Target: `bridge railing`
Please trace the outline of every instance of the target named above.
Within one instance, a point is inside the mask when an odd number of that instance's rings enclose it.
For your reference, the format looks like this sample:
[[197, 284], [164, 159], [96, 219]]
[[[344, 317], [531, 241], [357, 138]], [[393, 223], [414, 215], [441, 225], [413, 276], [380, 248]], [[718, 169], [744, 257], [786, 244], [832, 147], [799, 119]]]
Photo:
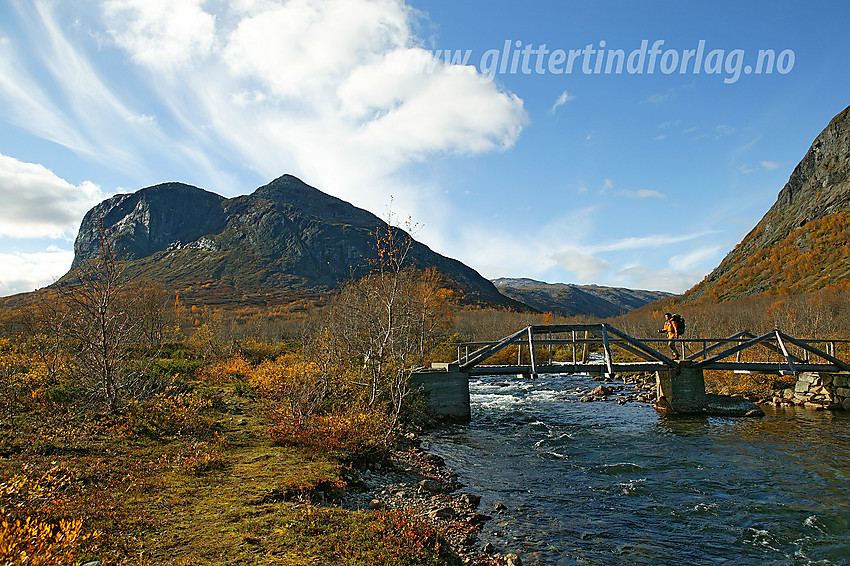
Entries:
[[[556, 364], [570, 364], [577, 367], [593, 365], [604, 366], [605, 373], [614, 374], [615, 366], [624, 367], [623, 361], [615, 361], [614, 347], [626, 356], [640, 361], [629, 366], [633, 369], [644, 363], [650, 370], [674, 366], [678, 363], [656, 349], [652, 345], [668, 343], [666, 338], [634, 338], [608, 324], [548, 325], [526, 327], [500, 340], [453, 343], [457, 348], [457, 363], [462, 371], [469, 371], [485, 362], [509, 346], [517, 345], [517, 367], [528, 367], [529, 373], [536, 374], [538, 367]], [[796, 374], [800, 371], [850, 371], [850, 366], [837, 357], [837, 345], [850, 343], [848, 339], [796, 339], [776, 329], [759, 337], [746, 330], [724, 338], [679, 338], [674, 342], [681, 351], [681, 358], [698, 367], [709, 369], [729, 369], [755, 372]], [[552, 347], [565, 348], [572, 353], [570, 360], [554, 360]], [[755, 361], [757, 348], [766, 358], [764, 362]], [[539, 361], [541, 347], [543, 356], [548, 353], [548, 363]], [[528, 364], [523, 363], [524, 349], [527, 354]], [[591, 358], [590, 353], [596, 353], [597, 358]], [[734, 362], [727, 360], [734, 355]]]

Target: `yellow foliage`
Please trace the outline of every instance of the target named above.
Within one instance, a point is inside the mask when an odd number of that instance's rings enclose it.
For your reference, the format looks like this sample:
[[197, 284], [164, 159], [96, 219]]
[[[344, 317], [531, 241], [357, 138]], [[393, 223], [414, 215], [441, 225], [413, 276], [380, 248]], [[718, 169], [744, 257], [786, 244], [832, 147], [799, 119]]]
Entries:
[[288, 354], [271, 361], [264, 361], [254, 371], [249, 374], [249, 384], [264, 396], [275, 398], [285, 395], [301, 385], [317, 384], [323, 377], [321, 369], [316, 363], [302, 359], [301, 357], [293, 354]]
[[96, 531], [84, 533], [82, 519], [61, 519], [56, 521], [43, 518], [42, 514], [54, 510], [61, 510], [63, 493], [74, 483], [73, 475], [62, 465], [54, 463], [51, 468], [40, 474], [28, 474], [29, 468], [25, 465], [23, 472], [5, 480], [0, 486], [0, 500], [2, 504], [0, 511], [0, 559], [5, 564], [46, 565], [74, 563], [74, 557], [83, 543], [97, 539], [100, 534]]
[[35, 355], [26, 349], [26, 345], [13, 343], [7, 339], [0, 339], [0, 406], [5, 406], [6, 410], [11, 413], [17, 410], [32, 408], [47, 401], [47, 391], [61, 379], [69, 374], [72, 368], [65, 359], [59, 359], [57, 364], [51, 370], [44, 358]]
[[95, 531], [84, 534], [82, 521], [78, 519], [66, 520], [62, 519], [57, 522], [46, 521], [33, 516], [22, 518], [11, 518], [3, 512], [0, 524], [0, 558], [6, 564], [25, 564], [29, 566], [42, 566], [78, 563], [74, 558], [79, 548], [85, 542], [95, 539], [100, 535]]

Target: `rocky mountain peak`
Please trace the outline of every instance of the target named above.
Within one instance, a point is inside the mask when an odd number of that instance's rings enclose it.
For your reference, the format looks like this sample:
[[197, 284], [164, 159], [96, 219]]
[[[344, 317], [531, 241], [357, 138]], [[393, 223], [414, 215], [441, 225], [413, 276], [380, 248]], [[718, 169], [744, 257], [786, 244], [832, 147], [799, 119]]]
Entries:
[[783, 212], [789, 209], [794, 209], [789, 227], [802, 226], [807, 221], [817, 219], [833, 212], [850, 203], [850, 186], [847, 181], [850, 170], [850, 106], [834, 118], [814, 141], [807, 153], [791, 174], [789, 180], [779, 193], [775, 206], [776, 212]]
[[[99, 236], [102, 231], [120, 259], [125, 260], [125, 273], [132, 277], [151, 278], [181, 292], [181, 296], [202, 292], [198, 299], [210, 304], [247, 301], [262, 303], [285, 301], [295, 296], [320, 295], [365, 272], [377, 255], [374, 231], [387, 225], [376, 216], [317, 189], [290, 175], [284, 175], [250, 194], [228, 199], [196, 187], [179, 183], [168, 183], [113, 197], [97, 205], [85, 215], [75, 245], [75, 265], [100, 254]], [[435, 268], [466, 302], [527, 308], [499, 293], [493, 284], [459, 261], [443, 256], [414, 240], [407, 259], [418, 268]]]
[[686, 301], [704, 298], [723, 300], [773, 290], [807, 291], [830, 285], [850, 273], [850, 260], [845, 252], [848, 242], [848, 227], [850, 223], [850, 106], [832, 119], [825, 129], [819, 134], [778, 195], [777, 201], [753, 229], [703, 281], [684, 295]]
[[373, 214], [365, 210], [358, 208], [343, 200], [325, 193], [305, 183], [296, 177], [286, 174], [255, 190], [250, 197], [266, 199], [282, 205], [288, 208], [331, 223], [342, 223], [374, 227], [383, 222]]
[[159, 251], [177, 247], [196, 241], [200, 236], [219, 230], [224, 226], [225, 218], [222, 208], [223, 197], [196, 187], [181, 183], [165, 183], [139, 190], [135, 193], [115, 195], [92, 208], [84, 217], [75, 244], [74, 265], [100, 254], [99, 236], [102, 229], [116, 254], [122, 259], [138, 259]]

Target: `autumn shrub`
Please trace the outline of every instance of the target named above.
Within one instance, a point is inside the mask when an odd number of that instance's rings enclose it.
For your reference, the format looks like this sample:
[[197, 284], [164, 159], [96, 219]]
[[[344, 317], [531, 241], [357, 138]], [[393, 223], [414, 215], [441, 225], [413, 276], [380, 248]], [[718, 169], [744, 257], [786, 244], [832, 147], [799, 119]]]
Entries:
[[180, 378], [186, 379], [194, 376], [196, 371], [203, 366], [203, 362], [199, 360], [160, 358], [153, 361], [147, 368], [147, 374], [151, 377], [165, 382]]
[[54, 522], [31, 516], [23, 518], [12, 518], [1, 512], [2, 518], [0, 525], [0, 559], [5, 564], [21, 564], [36, 566], [55, 566], [67, 564], [78, 564], [76, 557], [82, 546], [97, 537], [97, 531], [84, 533], [82, 520], [61, 520]]
[[357, 411], [346, 414], [325, 414], [299, 419], [292, 416], [282, 415], [278, 422], [269, 429], [274, 445], [294, 445], [306, 447], [320, 453], [331, 454], [347, 459], [357, 459], [384, 452], [387, 448], [386, 443], [392, 424], [390, 417], [384, 412], [376, 411], [371, 412]]
[[340, 375], [342, 368], [330, 371], [315, 361], [298, 354], [289, 354], [276, 359], [263, 361], [248, 377], [248, 382], [258, 396], [266, 399], [288, 403], [296, 417], [306, 417], [332, 408], [333, 399], [343, 397], [349, 404], [357, 400], [351, 397], [354, 393], [347, 386], [344, 375]]
[[253, 398], [255, 397], [255, 393], [248, 382], [244, 380], [238, 380], [233, 382], [232, 386], [232, 390], [234, 395], [242, 397], [248, 397]]
[[741, 374], [730, 371], [706, 370], [705, 375], [706, 391], [729, 395], [757, 395], [761, 397], [771, 397], [775, 391], [795, 386], [796, 378], [792, 376], [780, 376], [754, 373], [748, 374]]
[[238, 354], [206, 365], [198, 370], [197, 375], [203, 381], [212, 384], [223, 385], [241, 381], [245, 382], [254, 370], [253, 366], [240, 355]]
[[185, 435], [205, 436], [211, 434], [212, 430], [208, 421], [205, 416], [214, 410], [220, 401], [215, 396], [203, 395], [196, 391], [187, 391], [178, 393], [166, 392], [159, 394], [148, 400], [141, 402], [133, 402], [128, 405], [127, 411], [131, 419], [133, 432], [137, 435], [158, 438], [163, 436], [180, 434]]
[[60, 517], [66, 501], [66, 492], [72, 490], [76, 481], [73, 474], [62, 465], [54, 463], [50, 468], [42, 472], [25, 465], [22, 472], [7, 478], [0, 484], [0, 559], [5, 564], [47, 565], [72, 564], [81, 549], [91, 544], [100, 537], [97, 531], [85, 531], [81, 519]]
[[370, 524], [370, 530], [379, 540], [395, 542], [386, 546], [386, 552], [390, 560], [402, 562], [406, 560], [416, 560], [426, 563], [432, 560], [446, 559], [451, 556], [450, 546], [434, 528], [415, 518], [411, 513], [404, 511], [392, 511], [379, 514], [375, 521]]
[[374, 566], [458, 566], [463, 563], [451, 550], [450, 546], [438, 531], [407, 512], [397, 511], [370, 513], [354, 513], [335, 508], [304, 505], [296, 510], [296, 519], [283, 527], [276, 529], [274, 533], [286, 547], [290, 548], [300, 556], [334, 556], [339, 564], [367, 564]]
[[0, 403], [8, 416], [38, 408], [56, 401], [71, 401], [80, 394], [80, 388], [74, 386], [70, 379], [71, 369], [66, 360], [58, 360], [53, 366], [28, 349], [25, 343], [13, 342], [7, 339], [0, 339]]
[[289, 343], [277, 343], [271, 344], [250, 339], [239, 346], [239, 356], [247, 360], [251, 363], [255, 365], [267, 360], [273, 360], [288, 353], [292, 353], [296, 348], [296, 345]]

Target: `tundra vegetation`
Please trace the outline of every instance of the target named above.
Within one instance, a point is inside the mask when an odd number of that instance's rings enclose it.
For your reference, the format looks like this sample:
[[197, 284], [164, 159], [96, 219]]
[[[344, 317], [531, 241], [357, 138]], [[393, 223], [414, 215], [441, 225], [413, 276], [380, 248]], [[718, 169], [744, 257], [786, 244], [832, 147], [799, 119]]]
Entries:
[[[76, 564], [98, 559], [102, 564], [225, 563], [324, 564], [460, 564], [440, 533], [409, 514], [394, 512], [350, 512], [331, 505], [347, 487], [353, 468], [382, 462], [403, 431], [417, 425], [417, 404], [406, 385], [411, 366], [425, 362], [446, 336], [453, 314], [453, 293], [442, 288], [437, 273], [408, 268], [403, 259], [409, 240], [390, 229], [377, 236], [381, 254], [371, 273], [344, 286], [325, 307], [308, 318], [294, 311], [287, 318], [287, 331], [268, 341], [233, 322], [231, 315], [182, 302], [156, 284], [128, 281], [104, 238], [100, 256], [77, 267], [72, 276], [6, 315], [0, 354], [0, 555], [6, 564]], [[264, 317], [266, 337], [279, 313]]]
[[[265, 308], [246, 306], [225, 311], [183, 303], [179, 294], [151, 282], [129, 281], [106, 243], [99, 257], [77, 267], [75, 275], [4, 312], [0, 354], [0, 553], [5, 564], [79, 564], [94, 560], [110, 564], [460, 564], [440, 533], [409, 514], [383, 511], [353, 512], [332, 505], [349, 486], [355, 468], [382, 463], [404, 433], [426, 424], [421, 403], [406, 386], [411, 367], [455, 358], [454, 342], [499, 339], [527, 325], [599, 321], [463, 306], [435, 272], [412, 269], [405, 262], [410, 236], [392, 227], [376, 234], [379, 257], [368, 276], [351, 280], [320, 306], [307, 300]], [[688, 337], [727, 336], [746, 328], [757, 335], [776, 327], [801, 338], [846, 337], [850, 321], [847, 286], [833, 286], [794, 295], [790, 290], [722, 302], [656, 303], [608, 322], [637, 337], [656, 337], [666, 309], [683, 313], [688, 322]], [[710, 376], [709, 386], [729, 393], [784, 386], [770, 376]], [[517, 347], [504, 350], [499, 361], [517, 360]], [[570, 348], [564, 346], [552, 355], [570, 360]]]

